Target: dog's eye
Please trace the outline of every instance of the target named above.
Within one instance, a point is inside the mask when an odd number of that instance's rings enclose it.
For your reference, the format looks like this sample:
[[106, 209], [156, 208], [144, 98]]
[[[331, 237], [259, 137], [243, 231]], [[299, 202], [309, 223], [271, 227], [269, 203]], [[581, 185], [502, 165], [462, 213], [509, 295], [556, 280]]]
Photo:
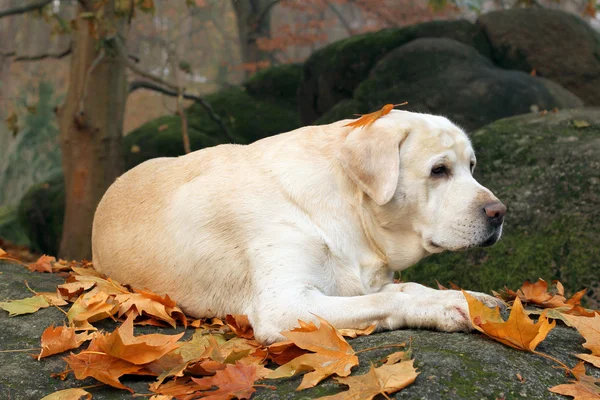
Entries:
[[473, 162], [470, 163], [470, 168], [471, 172], [473, 172], [475, 167], [475, 163]]
[[431, 176], [437, 177], [441, 177], [442, 176], [447, 175], [448, 170], [447, 169], [444, 165], [440, 165], [442, 166], [437, 166], [431, 169]]

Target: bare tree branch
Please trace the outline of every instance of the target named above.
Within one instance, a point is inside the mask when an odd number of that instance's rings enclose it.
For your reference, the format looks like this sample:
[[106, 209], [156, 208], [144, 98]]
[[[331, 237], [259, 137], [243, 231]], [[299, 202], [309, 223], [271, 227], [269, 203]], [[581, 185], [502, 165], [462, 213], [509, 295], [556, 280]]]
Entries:
[[324, 2], [328, 7], [337, 17], [340, 22], [347, 32], [349, 36], [351, 36], [355, 34], [354, 30], [353, 30], [348, 22], [343, 15], [331, 2], [327, 0], [323, 0]]
[[[188, 100], [192, 100], [200, 104], [207, 112], [212, 120], [216, 122], [220, 126], [228, 140], [232, 143], [235, 143], [235, 140], [222, 120], [212, 107], [204, 98], [191, 94], [183, 93], [182, 97]], [[135, 80], [130, 83], [129, 88], [129, 94], [139, 89], [148, 89], [172, 97], [178, 97], [178, 91], [168, 89], [164, 87], [151, 82], [139, 80]]]
[[[261, 13], [258, 17], [256, 21], [256, 24], [259, 25], [266, 16], [267, 16], [271, 9], [272, 8], [282, 0], [274, 0], [264, 8]], [[246, 0], [241, 0], [243, 1], [248, 1]]]
[[65, 57], [71, 54], [71, 48], [69, 47], [64, 50], [60, 52], [56, 53], [45, 53], [29, 56], [17, 56], [11, 60], [14, 62], [31, 61], [38, 61], [43, 59], [50, 58], [60, 59]]
[[28, 5], [19, 6], [3, 10], [0, 10], [0, 18], [8, 16], [21, 14], [40, 9], [51, 3], [54, 0], [43, 0], [32, 3]]

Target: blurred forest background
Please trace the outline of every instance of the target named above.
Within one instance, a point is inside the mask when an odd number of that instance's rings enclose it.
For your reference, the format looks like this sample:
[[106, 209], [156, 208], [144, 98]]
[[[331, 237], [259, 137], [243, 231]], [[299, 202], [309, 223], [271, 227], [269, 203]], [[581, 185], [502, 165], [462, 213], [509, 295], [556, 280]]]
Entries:
[[[122, 172], [151, 157], [176, 155], [224, 142], [245, 143], [311, 123], [325, 123], [378, 109], [384, 104], [409, 101], [408, 109], [445, 114], [471, 131], [504, 117], [531, 112], [600, 105], [600, 3], [596, 0], [0, 0], [0, 239], [66, 258], [89, 258], [92, 213], [105, 190]], [[585, 265], [581, 278], [571, 278], [573, 285], [586, 281], [598, 286], [598, 278], [591, 278], [600, 260], [600, 251], [583, 227], [590, 223], [568, 217], [566, 211], [593, 219], [598, 196], [580, 194], [599, 187], [598, 169], [587, 168], [598, 156], [565, 156], [564, 162], [581, 181], [580, 187], [562, 187], [565, 173], [551, 175], [558, 180], [552, 193], [527, 186], [523, 177], [540, 180], [537, 166], [562, 164], [547, 147], [537, 154], [526, 140], [529, 134], [533, 144], [544, 129], [556, 135], [556, 128], [536, 128], [515, 141], [521, 146], [508, 153], [499, 141], [473, 137], [478, 151], [496, 171], [507, 170], [490, 185], [515, 210], [513, 222], [525, 221], [511, 237], [509, 226], [504, 243], [486, 251], [432, 259], [425, 281], [430, 284], [433, 275], [456, 279], [454, 275], [444, 273], [447, 263], [465, 263], [467, 277], [474, 265], [482, 266], [511, 254], [517, 261], [502, 275], [491, 275], [484, 281], [472, 281], [471, 290], [505, 283], [529, 261], [550, 269], [549, 276], [569, 280], [561, 270], [567, 264]], [[596, 114], [585, 112], [581, 117], [556, 115], [556, 123], [584, 129], [573, 134], [561, 133], [574, 146], [597, 138]], [[541, 209], [529, 205], [557, 195], [556, 218], [540, 222], [533, 218]], [[516, 167], [507, 172], [519, 153], [533, 166], [524, 172]], [[495, 129], [506, 136], [520, 130], [497, 125]], [[557, 146], [565, 146], [561, 137], [550, 141]], [[525, 196], [533, 201], [518, 211]], [[544, 231], [542, 245], [536, 234]], [[593, 254], [582, 249], [594, 245]]]

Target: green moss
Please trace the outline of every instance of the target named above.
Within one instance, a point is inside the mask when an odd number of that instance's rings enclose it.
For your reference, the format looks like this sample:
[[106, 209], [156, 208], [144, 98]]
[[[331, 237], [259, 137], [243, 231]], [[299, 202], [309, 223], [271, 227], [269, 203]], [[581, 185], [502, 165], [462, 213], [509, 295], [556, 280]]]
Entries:
[[[436, 279], [443, 284], [451, 281], [465, 288], [484, 291], [497, 290], [505, 285], [515, 290], [526, 280], [536, 280], [540, 277], [548, 281], [559, 279], [570, 294], [585, 287], [589, 288], [587, 304], [596, 308], [600, 303], [599, 273], [600, 267], [600, 230], [597, 194], [600, 182], [598, 167], [600, 163], [600, 111], [566, 111], [546, 117], [531, 115], [498, 121], [473, 134], [472, 140], [478, 155], [476, 177], [480, 183], [490, 188], [508, 207], [503, 238], [493, 247], [472, 249], [464, 252], [435, 255], [402, 272], [402, 278], [434, 286]], [[584, 129], [573, 128], [571, 120], [587, 118], [592, 125]]]
[[[208, 102], [230, 131], [237, 143], [249, 143], [262, 138], [295, 129], [300, 125], [299, 120], [295, 107], [284, 102], [271, 100], [259, 100], [251, 96], [241, 88], [235, 87], [206, 96]], [[125, 167], [129, 169], [150, 158], [179, 156], [184, 154], [180, 117], [175, 116], [164, 116], [148, 123], [130, 133], [124, 139]], [[220, 126], [214, 121], [201, 105], [195, 104], [187, 109], [188, 131], [192, 151], [219, 144], [229, 142]]]
[[24, 229], [31, 243], [32, 248], [36, 251], [48, 254], [57, 254], [62, 233], [65, 202], [64, 182], [62, 174], [56, 176], [47, 182], [33, 186], [23, 197], [18, 209], [18, 216], [20, 224]]
[[248, 94], [259, 99], [275, 101], [284, 101], [294, 106], [297, 106], [297, 92], [302, 76], [302, 64], [286, 64], [259, 71], [243, 84]]
[[15, 244], [26, 246], [30, 245], [29, 240], [24, 230], [20, 224], [17, 217], [17, 208], [15, 207], [3, 206], [5, 207], [0, 207], [0, 238], [7, 240]]

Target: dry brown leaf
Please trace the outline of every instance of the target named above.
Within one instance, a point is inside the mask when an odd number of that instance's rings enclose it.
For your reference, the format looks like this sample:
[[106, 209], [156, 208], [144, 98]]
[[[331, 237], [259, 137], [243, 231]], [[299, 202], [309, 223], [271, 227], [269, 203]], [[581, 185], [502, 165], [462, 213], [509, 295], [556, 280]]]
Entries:
[[239, 362], [234, 365], [228, 364], [225, 369], [216, 372], [215, 376], [200, 378], [202, 379], [192, 378], [197, 385], [211, 387], [216, 385], [217, 390], [207, 391], [202, 393], [203, 399], [210, 400], [224, 400], [236, 398], [239, 399], [248, 399], [255, 391], [254, 385], [256, 381], [265, 378], [271, 371], [259, 365], [246, 365]]
[[103, 352], [110, 356], [127, 361], [133, 364], [138, 365], [146, 364], [157, 360], [166, 354], [180, 347], [184, 343], [176, 343], [184, 334], [171, 335], [153, 334], [138, 336], [133, 336], [133, 321], [136, 316], [132, 314], [127, 319], [120, 327], [110, 334], [105, 335], [99, 334], [94, 338], [93, 343]]
[[69, 350], [77, 348], [87, 340], [91, 339], [91, 336], [86, 333], [77, 334], [74, 327], [60, 326], [55, 328], [53, 325], [45, 329], [41, 337], [41, 343], [42, 349], [37, 357], [38, 361], [42, 358]]
[[92, 377], [104, 383], [117, 388], [127, 390], [133, 393], [132, 389], [123, 385], [118, 379], [125, 374], [132, 374], [139, 373], [143, 366], [133, 364], [127, 361], [110, 356], [104, 353], [97, 347], [92, 342], [86, 351], [75, 354], [71, 353], [70, 356], [64, 358], [74, 373], [77, 379], [81, 380], [88, 377]]
[[186, 377], [178, 378], [159, 385], [151, 384], [149, 387], [152, 392], [161, 395], [171, 396], [177, 398], [184, 398], [187, 396], [199, 391], [209, 389], [212, 387], [207, 385], [201, 386], [194, 382], [191, 377], [187, 376]]
[[372, 365], [368, 373], [362, 375], [343, 378], [335, 378], [336, 381], [345, 385], [349, 386], [349, 390], [335, 395], [322, 397], [319, 399], [338, 400], [370, 400], [380, 394], [388, 398], [388, 394], [395, 393], [413, 383], [419, 374], [413, 366], [414, 359], [394, 364], [386, 364], [376, 368]]
[[50, 394], [42, 398], [41, 400], [79, 400], [83, 397], [86, 399], [92, 399], [92, 395], [88, 392], [83, 389], [79, 388], [72, 388], [58, 391]]
[[565, 315], [565, 318], [570, 322], [572, 326], [576, 328], [586, 341], [583, 345], [583, 347], [591, 351], [593, 354], [577, 354], [577, 357], [590, 363], [600, 368], [600, 315], [594, 313], [593, 317], [578, 316], [572, 315]]
[[174, 327], [177, 325], [176, 320], [180, 321], [182, 325], [187, 326], [187, 319], [182, 311], [177, 307], [175, 302], [167, 295], [163, 297], [149, 291], [140, 291], [133, 293], [124, 293], [115, 296], [115, 301], [119, 303], [118, 314], [119, 318], [134, 309], [138, 315], [144, 314], [165, 322]]
[[327, 377], [334, 374], [344, 377], [350, 375], [352, 367], [358, 365], [358, 358], [352, 348], [335, 328], [322, 318], [317, 317], [321, 323], [318, 329], [313, 323], [299, 322], [301, 327], [288, 332], [281, 333], [301, 348], [314, 352], [302, 355], [279, 367], [269, 375], [270, 379], [292, 376], [301, 373], [311, 371], [305, 375], [297, 390], [309, 388], [314, 386]]
[[564, 287], [560, 282], [555, 280], [551, 283], [556, 287], [556, 293], [548, 292], [548, 283], [540, 278], [537, 282], [533, 283], [526, 281], [520, 289], [515, 292], [505, 287], [500, 293], [493, 293], [504, 300], [509, 301], [519, 297], [522, 302], [534, 304], [546, 308], [555, 308], [579, 305], [583, 297], [588, 289], [584, 289], [574, 294], [571, 298], [567, 300], [564, 295]]
[[600, 399], [600, 379], [587, 375], [586, 374], [584, 363], [580, 362], [577, 366], [571, 369], [571, 373], [578, 379], [567, 384], [563, 384], [555, 386], [549, 389], [552, 392], [567, 396], [574, 397], [574, 400], [589, 400]]
[[56, 261], [56, 258], [52, 256], [43, 255], [34, 263], [28, 264], [27, 267], [30, 271], [35, 272], [42, 272], [53, 273], [53, 265]]
[[402, 105], [407, 104], [406, 102], [399, 104], [387, 104], [383, 106], [381, 110], [375, 111], [375, 112], [363, 115], [357, 120], [343, 126], [356, 128], [360, 127], [363, 128], [371, 124], [381, 117], [388, 114], [392, 111], [394, 107]]
[[520, 299], [516, 298], [511, 312], [507, 321], [502, 320], [498, 306], [494, 309], [489, 308], [475, 298], [463, 291], [463, 293], [468, 302], [470, 318], [475, 329], [494, 339], [511, 347], [521, 350], [533, 352], [538, 345], [556, 325], [554, 321], [549, 323], [545, 315], [541, 315], [537, 323], [535, 323], [528, 317], [523, 308]]
[[247, 315], [227, 315], [226, 320], [227, 324], [232, 331], [239, 337], [249, 339], [254, 339], [254, 332], [252, 327], [249, 322]]
[[302, 349], [297, 346], [291, 341], [285, 341], [281, 342], [275, 343], [267, 347], [265, 352], [262, 358], [267, 358], [279, 365], [283, 365], [300, 356], [307, 353], [307, 350]]
[[89, 323], [111, 317], [118, 311], [118, 304], [114, 304], [113, 296], [101, 291], [95, 289], [80, 296], [71, 307], [68, 312], [67, 316], [69, 323], [74, 325], [77, 329], [86, 329], [95, 330], [95, 328]]
[[359, 336], [367, 336], [371, 334], [375, 331], [376, 325], [374, 324], [362, 329], [339, 329], [338, 331], [342, 336], [346, 337], [355, 338]]

